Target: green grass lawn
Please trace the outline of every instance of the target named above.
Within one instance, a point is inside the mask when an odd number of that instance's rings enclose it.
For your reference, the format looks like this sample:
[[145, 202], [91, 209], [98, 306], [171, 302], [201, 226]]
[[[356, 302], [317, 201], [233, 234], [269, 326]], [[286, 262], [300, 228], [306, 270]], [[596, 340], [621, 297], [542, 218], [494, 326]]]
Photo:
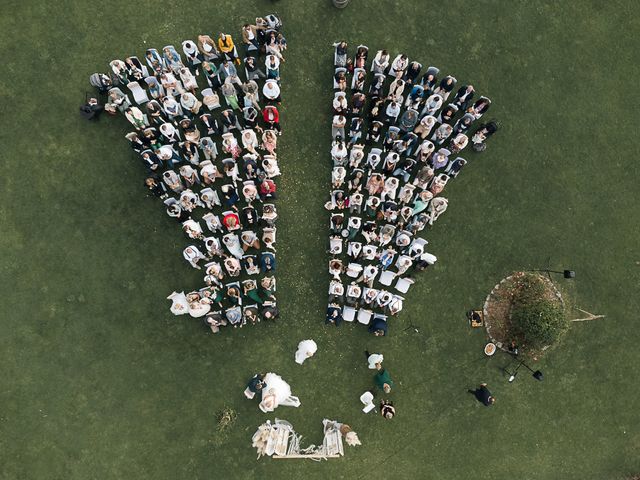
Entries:
[[[640, 5], [632, 1], [511, 1], [443, 2], [356, 0], [340, 12], [327, 0], [147, 2], [6, 1], [0, 19], [0, 50], [3, 57], [0, 204], [1, 226], [0, 479], [247, 479], [251, 478], [438, 479], [621, 479], [640, 470], [640, 362], [637, 325], [639, 272], [637, 94]], [[93, 125], [77, 115], [92, 72], [105, 69], [109, 60], [224, 29], [239, 39], [240, 24], [276, 9], [281, 14], [290, 46], [283, 69], [283, 128], [279, 153], [281, 167], [278, 236], [280, 322], [211, 336], [198, 320], [171, 316], [165, 298], [170, 292], [200, 286], [201, 272], [190, 269], [180, 255], [186, 239], [155, 201], [144, 196], [142, 171], [122, 135], [128, 130], [123, 119], [104, 118]], [[471, 83], [494, 100], [488, 117], [500, 119], [502, 127], [483, 155], [468, 155], [470, 163], [447, 189], [450, 207], [428, 234], [431, 250], [440, 260], [413, 287], [390, 337], [374, 338], [359, 326], [325, 328], [327, 212], [322, 208], [329, 188], [332, 42], [340, 39], [406, 54]], [[549, 258], [552, 268], [574, 268], [578, 276], [569, 287], [579, 307], [608, 317], [575, 325], [561, 346], [538, 362], [546, 377], [540, 384], [523, 373], [510, 385], [502, 371], [508, 358], [483, 358], [484, 332], [468, 328], [463, 312], [481, 304], [493, 284], [515, 269], [544, 268]], [[267, 416], [241, 394], [247, 379], [260, 369], [276, 371], [289, 381], [303, 406], [276, 410], [310, 443], [322, 442], [322, 418], [334, 418], [352, 425], [364, 443], [338, 460], [320, 463], [296, 460], [255, 459], [250, 436]], [[392, 422], [361, 413], [358, 398], [373, 380], [362, 353], [365, 348], [381, 351], [398, 388], [391, 394], [399, 414]], [[486, 380], [499, 401], [489, 410], [476, 403], [465, 389]], [[217, 435], [215, 413], [227, 404], [238, 411], [238, 420], [227, 436]], [[317, 340], [319, 352], [301, 367], [292, 361], [297, 343], [305, 337]], [[420, 326], [420, 335], [402, 331], [409, 321]]]

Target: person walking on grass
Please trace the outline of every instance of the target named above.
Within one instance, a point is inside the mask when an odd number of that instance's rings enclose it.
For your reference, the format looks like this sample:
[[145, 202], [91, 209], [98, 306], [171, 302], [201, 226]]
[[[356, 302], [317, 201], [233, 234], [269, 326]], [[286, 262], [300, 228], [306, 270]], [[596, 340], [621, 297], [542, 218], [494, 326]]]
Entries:
[[377, 367], [378, 371], [374, 378], [375, 384], [385, 392], [383, 393], [389, 394], [394, 384], [387, 370], [381, 366]]
[[383, 356], [379, 354], [371, 354], [367, 351], [364, 352], [367, 358], [369, 368], [377, 370], [374, 380], [375, 384], [387, 394], [389, 394], [394, 384], [388, 372], [382, 366]]
[[369, 369], [378, 369], [381, 365], [384, 359], [383, 355], [375, 353], [371, 354], [368, 350], [365, 350], [365, 355], [367, 359]]
[[488, 389], [486, 383], [482, 383], [476, 390], [468, 390], [468, 392], [474, 395], [478, 401], [482, 403], [486, 406], [492, 406], [495, 402], [495, 398]]

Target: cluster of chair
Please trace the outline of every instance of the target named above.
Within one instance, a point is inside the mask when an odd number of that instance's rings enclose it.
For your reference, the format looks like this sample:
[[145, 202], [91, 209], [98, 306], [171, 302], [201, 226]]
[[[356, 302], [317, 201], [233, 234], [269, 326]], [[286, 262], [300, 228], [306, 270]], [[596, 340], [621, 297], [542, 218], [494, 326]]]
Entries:
[[[150, 194], [162, 199], [168, 215], [176, 219], [191, 242], [183, 251], [184, 259], [196, 269], [205, 269], [204, 288], [189, 293], [175, 292], [170, 295], [172, 313], [204, 317], [206, 326], [216, 333], [225, 325], [239, 326], [277, 317], [275, 272], [276, 266], [275, 252], [277, 208], [273, 202], [276, 197], [275, 177], [280, 175], [276, 151], [280, 128], [278, 111], [280, 82], [279, 64], [286, 46], [278, 16], [271, 15], [256, 19], [256, 25], [245, 25], [242, 30], [246, 54], [242, 60], [230, 34], [221, 34], [216, 43], [208, 35], [200, 35], [197, 42], [189, 40], [182, 42], [183, 56], [171, 45], [164, 47], [162, 56], [156, 49], [146, 50], [146, 67], [134, 56], [110, 62], [110, 74], [95, 73], [89, 81], [106, 95], [105, 111], [112, 114], [123, 113], [136, 129], [125, 136], [147, 170], [145, 185]], [[245, 64], [244, 79], [235, 65]], [[228, 109], [221, 106], [219, 94], [223, 95]], [[124, 86], [132, 93], [133, 101], [123, 91]], [[199, 80], [207, 84], [200, 94]], [[238, 89], [244, 95], [240, 101]]]
[[366, 45], [358, 45], [354, 56], [350, 56], [346, 42], [334, 43], [333, 111], [331, 156], [333, 164], [331, 197], [325, 206], [330, 211], [329, 272], [331, 276], [326, 322], [337, 325], [344, 321], [363, 323], [376, 335], [387, 335], [387, 317], [402, 311], [404, 295], [415, 281], [409, 274], [426, 269], [438, 259], [424, 249], [428, 242], [416, 235], [435, 221], [447, 208], [448, 200], [440, 195], [447, 184], [459, 174], [468, 161], [457, 155], [471, 143], [481, 152], [485, 141], [495, 130], [495, 124], [479, 125], [470, 143], [469, 133], [492, 103], [484, 95], [474, 101], [475, 90], [470, 84], [454, 90], [458, 81], [451, 75], [438, 79], [439, 69], [432, 66], [423, 71], [423, 65], [401, 53], [392, 60], [386, 50], [379, 50], [371, 61]]

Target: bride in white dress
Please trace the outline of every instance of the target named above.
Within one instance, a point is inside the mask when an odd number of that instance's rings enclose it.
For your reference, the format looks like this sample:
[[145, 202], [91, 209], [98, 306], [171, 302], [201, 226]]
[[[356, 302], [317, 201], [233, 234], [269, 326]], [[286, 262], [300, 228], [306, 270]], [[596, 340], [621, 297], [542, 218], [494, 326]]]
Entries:
[[264, 386], [262, 390], [262, 399], [259, 408], [265, 413], [274, 411], [278, 406], [282, 405], [286, 406], [299, 407], [301, 403], [297, 397], [291, 395], [291, 389], [288, 383], [275, 373], [270, 372], [266, 374], [263, 380]]
[[172, 301], [172, 304], [169, 310], [175, 315], [181, 315], [189, 313], [189, 303], [186, 296], [183, 292], [174, 292], [166, 298]]

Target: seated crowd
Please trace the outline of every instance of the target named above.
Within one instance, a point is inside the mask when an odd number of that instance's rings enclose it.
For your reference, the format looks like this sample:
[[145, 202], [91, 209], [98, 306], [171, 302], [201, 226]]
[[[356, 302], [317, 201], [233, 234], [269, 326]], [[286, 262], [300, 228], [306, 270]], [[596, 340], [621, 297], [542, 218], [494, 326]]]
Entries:
[[448, 200], [441, 195], [448, 182], [456, 177], [468, 162], [458, 155], [470, 144], [475, 151], [484, 151], [486, 140], [498, 129], [495, 122], [477, 125], [490, 106], [492, 101], [481, 95], [478, 99], [472, 85], [457, 86], [457, 80], [450, 75], [439, 78], [439, 69], [432, 66], [423, 71], [423, 65], [401, 53], [392, 59], [386, 50], [379, 50], [371, 60], [367, 46], [359, 45], [350, 57], [347, 42], [334, 43], [334, 88], [331, 156], [333, 164], [330, 199], [325, 206], [330, 211], [329, 270], [331, 277], [326, 323], [338, 326], [343, 321], [357, 321], [368, 326], [370, 332], [378, 336], [388, 334], [388, 315], [395, 315], [403, 309], [404, 294], [415, 281], [410, 275], [434, 264], [438, 258], [425, 250], [428, 241], [417, 236], [419, 232], [432, 225], [447, 208]]
[[[145, 65], [135, 56], [110, 62], [110, 74], [93, 73], [89, 81], [107, 96], [103, 109], [109, 114], [122, 113], [135, 130], [125, 136], [148, 172], [144, 184], [149, 194], [162, 200], [168, 214], [180, 223], [189, 243], [183, 251], [184, 259], [195, 269], [204, 269], [204, 288], [187, 293], [175, 292], [170, 296], [172, 313], [204, 318], [205, 325], [215, 334], [228, 324], [237, 327], [279, 317], [276, 304], [275, 255], [277, 209], [274, 203], [277, 189], [274, 179], [280, 174], [277, 158], [277, 141], [281, 131], [278, 107], [281, 103], [280, 86], [280, 68], [287, 45], [281, 31], [281, 22], [274, 14], [242, 27], [243, 50], [235, 45], [232, 35], [221, 33], [216, 41], [206, 34], [182, 43], [182, 55], [170, 44], [160, 52], [152, 48], [145, 52]], [[88, 110], [95, 110], [98, 101], [93, 98]]]

